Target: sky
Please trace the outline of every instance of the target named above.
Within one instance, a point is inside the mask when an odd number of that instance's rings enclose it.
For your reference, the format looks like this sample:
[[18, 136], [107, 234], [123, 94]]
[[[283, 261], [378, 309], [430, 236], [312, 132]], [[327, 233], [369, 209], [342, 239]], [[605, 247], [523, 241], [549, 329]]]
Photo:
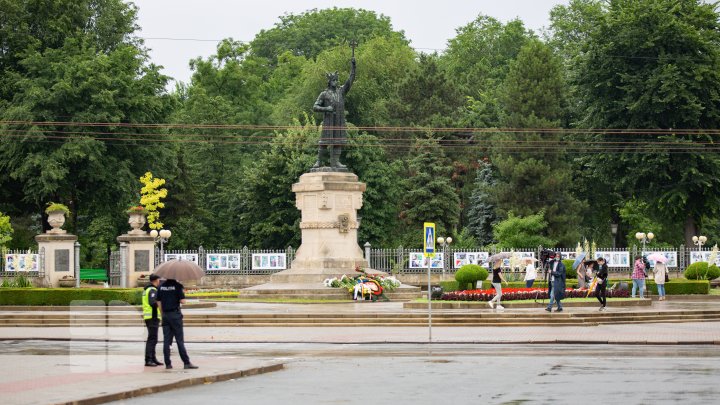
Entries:
[[179, 81], [190, 82], [191, 72], [188, 62], [194, 58], [214, 55], [217, 41], [229, 37], [245, 42], [251, 41], [260, 30], [272, 28], [283, 14], [297, 14], [314, 8], [349, 7], [371, 10], [389, 17], [395, 30], [402, 30], [417, 50], [428, 52], [444, 50], [448, 40], [455, 36], [456, 29], [469, 23], [481, 14], [492, 16], [504, 22], [517, 18], [521, 19], [528, 28], [538, 31], [549, 24], [549, 11], [557, 4], [567, 4], [569, 0], [327, 0], [128, 0], [138, 7], [138, 25], [142, 28], [138, 35], [145, 39], [153, 63], [164, 66], [163, 73]]

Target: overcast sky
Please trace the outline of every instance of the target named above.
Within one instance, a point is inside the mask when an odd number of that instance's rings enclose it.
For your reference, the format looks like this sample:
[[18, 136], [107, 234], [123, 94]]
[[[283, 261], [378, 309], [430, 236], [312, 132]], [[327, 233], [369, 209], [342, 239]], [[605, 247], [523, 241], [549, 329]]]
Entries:
[[131, 0], [139, 9], [138, 23], [142, 30], [139, 35], [146, 39], [146, 46], [151, 49], [151, 58], [154, 63], [164, 66], [164, 73], [178, 80], [188, 82], [192, 73], [187, 65], [190, 59], [200, 56], [206, 57], [214, 53], [217, 40], [232, 37], [237, 40], [248, 42], [262, 29], [272, 28], [280, 16], [287, 13], [298, 13], [315, 8], [346, 7], [361, 8], [388, 16], [396, 30], [403, 30], [414, 48], [425, 51], [442, 50], [446, 47], [447, 41], [455, 36], [456, 29], [472, 21], [481, 13], [506, 21], [516, 18], [523, 20], [528, 28], [538, 30], [548, 25], [549, 10], [557, 4], [568, 4], [568, 0], [333, 0]]

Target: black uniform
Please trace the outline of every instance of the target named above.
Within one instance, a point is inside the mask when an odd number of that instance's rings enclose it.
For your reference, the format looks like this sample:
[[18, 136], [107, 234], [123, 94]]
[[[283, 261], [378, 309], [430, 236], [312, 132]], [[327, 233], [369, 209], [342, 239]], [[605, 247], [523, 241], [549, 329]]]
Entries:
[[608, 274], [608, 267], [606, 263], [601, 264], [603, 265], [599, 265], [599, 269], [596, 275], [599, 279], [596, 285], [596, 297], [600, 303], [602, 308], [605, 308], [607, 304], [606, 293]]
[[163, 331], [164, 335], [163, 353], [166, 367], [171, 367], [170, 348], [174, 336], [181, 359], [185, 365], [189, 365], [190, 361], [184, 345], [183, 318], [180, 308], [181, 299], [185, 299], [184, 288], [182, 284], [173, 279], [169, 279], [159, 286], [157, 301], [161, 302]]

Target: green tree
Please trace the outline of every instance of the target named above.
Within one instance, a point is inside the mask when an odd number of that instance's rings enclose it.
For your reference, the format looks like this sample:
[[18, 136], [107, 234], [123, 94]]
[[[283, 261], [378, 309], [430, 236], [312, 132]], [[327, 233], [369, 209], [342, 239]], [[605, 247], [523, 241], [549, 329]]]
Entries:
[[[720, 195], [706, 191], [720, 186], [720, 157], [705, 150], [704, 145], [716, 142], [716, 136], [701, 133], [703, 129], [716, 129], [720, 123], [720, 25], [715, 5], [695, 0], [616, 0], [605, 3], [603, 16], [596, 21], [596, 28], [588, 33], [574, 79], [582, 98], [583, 126], [601, 128], [666, 129], [667, 133], [629, 138], [613, 135], [595, 136], [596, 141], [624, 142], [611, 160], [598, 155], [587, 158], [598, 170], [597, 176], [615, 185], [616, 190], [629, 197], [645, 200], [662, 216], [683, 224], [685, 241], [689, 245], [691, 236], [697, 233], [704, 215], [717, 215], [720, 205]], [[697, 136], [669, 130], [701, 129]], [[644, 148], [629, 144], [630, 141], [647, 143]], [[680, 146], [684, 153], [674, 152]]]
[[10, 217], [0, 212], [0, 250], [5, 248], [6, 244], [12, 240], [12, 235], [14, 231], [10, 222]]
[[520, 216], [516, 216], [511, 212], [505, 220], [501, 221], [494, 226], [494, 234], [500, 248], [511, 249], [534, 248], [538, 246], [551, 247], [556, 245], [557, 241], [546, 236], [548, 229], [548, 224], [544, 219], [544, 215], [542, 212], [524, 217]]
[[494, 239], [493, 232], [493, 225], [496, 220], [495, 208], [492, 202], [493, 200], [490, 192], [496, 181], [492, 166], [488, 161], [481, 161], [473, 187], [468, 214], [468, 223], [467, 228], [472, 236], [477, 240], [480, 245], [484, 246], [492, 243]]
[[273, 65], [278, 57], [287, 51], [291, 51], [293, 55], [302, 56], [308, 59], [313, 59], [326, 50], [342, 44], [347, 44], [354, 39], [362, 43], [379, 36], [392, 37], [407, 42], [403, 33], [394, 31], [389, 18], [382, 15], [378, 16], [375, 12], [360, 9], [344, 8], [333, 8], [320, 10], [315, 9], [299, 14], [289, 14], [280, 17], [280, 21], [272, 29], [264, 30], [257, 34], [251, 43], [253, 54], [270, 60]]
[[423, 222], [432, 222], [436, 224], [438, 234], [455, 234], [459, 223], [460, 209], [460, 200], [450, 182], [451, 167], [437, 139], [417, 139], [413, 145], [407, 167], [404, 197], [403, 195], [400, 217], [405, 225], [402, 240], [406, 246], [417, 246], [422, 240], [416, 236], [421, 228]]
[[[580, 220], [582, 205], [572, 194], [570, 188], [572, 174], [567, 155], [559, 148], [560, 136], [550, 131], [523, 131], [497, 135], [492, 160], [497, 172], [497, 180], [489, 191], [498, 215], [502, 218], [510, 212], [523, 216], [544, 212], [544, 217], [549, 224], [548, 237], [569, 245], [579, 237], [578, 227]], [[522, 48], [516, 60], [511, 63], [510, 70], [503, 85], [501, 97], [503, 127], [511, 128], [552, 128], [558, 126], [562, 112], [564, 82], [562, 72], [562, 64], [549, 47], [538, 40], [532, 40]]]

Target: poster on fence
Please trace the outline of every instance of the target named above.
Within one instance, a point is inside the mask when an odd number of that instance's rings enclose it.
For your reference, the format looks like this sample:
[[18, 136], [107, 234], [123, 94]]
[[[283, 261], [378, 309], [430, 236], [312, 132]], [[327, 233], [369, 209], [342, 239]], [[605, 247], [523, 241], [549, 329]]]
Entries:
[[568, 252], [560, 252], [562, 261], [563, 260], [573, 260], [577, 257], [578, 253], [574, 251], [570, 251]]
[[469, 264], [486, 265], [487, 259], [489, 256], [489, 252], [454, 252], [454, 268], [459, 268], [465, 265]]
[[195, 263], [196, 264], [198, 264], [198, 254], [165, 254], [164, 256], [164, 260], [166, 261], [170, 260], [187, 261], [191, 261]]
[[232, 254], [215, 253], [211, 254], [206, 254], [206, 262], [207, 270], [233, 270], [240, 269], [240, 254]]
[[603, 257], [606, 261], [608, 267], [613, 268], [620, 268], [625, 267], [630, 268], [630, 263], [629, 252], [611, 251], [595, 251], [595, 258]]
[[428, 268], [428, 264], [431, 269], [443, 269], [443, 253], [436, 253], [433, 258], [426, 258], [421, 251], [416, 253], [409, 253], [409, 268], [413, 269], [420, 268]]
[[651, 267], [655, 267], [655, 261], [650, 259], [649, 256], [655, 254], [660, 254], [667, 258], [667, 262], [665, 263], [668, 268], [677, 268], [677, 251], [647, 251], [642, 253], [642, 255], [647, 257]]
[[[709, 257], [712, 253], [712, 251], [701, 251], [703, 252], [695, 251], [691, 251], [690, 254], [690, 263], [703, 262], [709, 262]], [[720, 266], [720, 256], [719, 254], [715, 261], [716, 265]]]
[[10, 272], [16, 272], [14, 271], [23, 272], [38, 271], [38, 254], [5, 254], [5, 271]]
[[535, 259], [535, 252], [527, 251], [519, 251], [515, 252], [506, 252], [514, 254], [512, 257], [503, 259], [502, 263], [502, 267], [506, 268], [519, 267], [525, 268], [525, 263], [521, 260], [526, 258]]
[[252, 270], [284, 270], [286, 267], [286, 253], [262, 253], [260, 254], [252, 254]]

